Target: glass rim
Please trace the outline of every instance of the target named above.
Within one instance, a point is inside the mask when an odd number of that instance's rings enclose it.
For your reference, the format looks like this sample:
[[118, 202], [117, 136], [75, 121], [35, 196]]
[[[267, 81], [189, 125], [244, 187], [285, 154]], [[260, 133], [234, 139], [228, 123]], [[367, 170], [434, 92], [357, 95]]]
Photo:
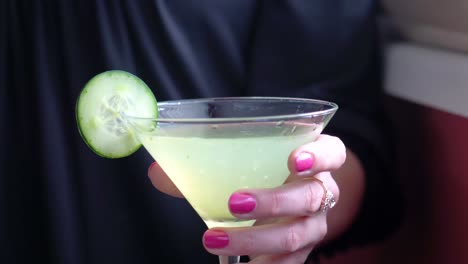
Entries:
[[186, 99], [172, 100], [157, 102], [158, 109], [165, 106], [172, 106], [176, 105], [213, 102], [244, 101], [268, 101], [285, 102], [289, 101], [293, 102], [313, 104], [328, 106], [331, 108], [317, 111], [310, 111], [302, 113], [278, 115], [266, 115], [251, 117], [225, 117], [203, 118], [178, 118], [144, 117], [128, 115], [124, 113], [120, 113], [126, 118], [131, 120], [150, 121], [161, 123], [182, 123], [186, 124], [207, 123], [211, 124], [222, 123], [256, 122], [279, 121], [316, 117], [329, 115], [335, 113], [339, 108], [336, 103], [318, 99], [287, 97], [269, 97], [253, 96], [251, 97], [215, 97], [195, 99]]

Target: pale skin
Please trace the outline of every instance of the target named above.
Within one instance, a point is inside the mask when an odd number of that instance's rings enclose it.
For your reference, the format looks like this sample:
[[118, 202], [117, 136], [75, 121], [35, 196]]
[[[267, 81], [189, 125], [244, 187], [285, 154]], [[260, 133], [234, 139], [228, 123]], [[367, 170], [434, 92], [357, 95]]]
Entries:
[[[268, 263], [272, 264], [287, 263], [304, 263], [311, 251], [321, 244], [336, 238], [349, 227], [359, 210], [364, 190], [364, 171], [357, 156], [347, 149], [339, 138], [322, 134], [316, 141], [299, 147], [290, 154], [288, 161], [288, 166], [290, 173], [288, 180], [284, 185], [273, 189], [240, 190], [235, 193], [247, 193], [255, 198], [256, 206], [251, 212], [234, 215], [239, 218], [250, 219], [259, 219], [254, 227], [232, 228], [214, 228], [219, 234], [219, 231], [228, 237], [228, 244], [220, 248], [210, 248], [205, 244], [206, 250], [215, 255], [249, 255], [251, 259], [250, 263]], [[152, 183], [158, 190], [176, 197], [184, 197], [157, 164], [150, 167], [149, 174]], [[317, 181], [313, 180], [314, 177], [321, 180], [334, 195], [335, 199], [339, 201], [335, 207], [322, 214], [319, 209], [323, 195], [323, 189]], [[297, 172], [297, 164], [296, 160], [301, 153], [309, 153], [313, 162], [311, 168], [301, 172]], [[204, 235], [204, 239], [211, 234], [209, 229]]]

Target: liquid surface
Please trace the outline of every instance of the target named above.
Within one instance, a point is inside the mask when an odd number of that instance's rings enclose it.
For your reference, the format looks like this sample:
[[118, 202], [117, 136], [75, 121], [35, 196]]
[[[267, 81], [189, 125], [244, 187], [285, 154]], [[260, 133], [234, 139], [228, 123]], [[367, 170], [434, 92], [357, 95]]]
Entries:
[[[314, 140], [321, 131], [317, 126], [306, 125], [302, 126], [282, 125], [277, 130], [264, 126], [253, 125], [241, 128], [235, 125], [228, 125], [224, 127], [197, 127], [178, 128], [172, 132], [168, 129], [158, 129], [153, 133], [140, 134], [140, 140], [148, 151], [157, 161], [209, 227], [220, 226], [227, 227], [252, 225], [255, 221], [240, 221], [232, 216], [228, 208], [228, 200], [231, 194], [239, 189], [250, 188], [269, 188], [281, 185], [289, 175], [287, 160], [290, 153], [299, 146]], [[188, 135], [197, 135], [192, 137]]]

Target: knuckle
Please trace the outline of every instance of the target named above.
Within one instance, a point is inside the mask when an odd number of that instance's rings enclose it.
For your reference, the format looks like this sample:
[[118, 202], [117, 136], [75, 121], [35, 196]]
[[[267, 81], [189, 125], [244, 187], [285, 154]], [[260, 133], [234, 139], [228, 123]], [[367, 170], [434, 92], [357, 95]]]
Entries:
[[342, 164], [344, 163], [347, 157], [347, 153], [346, 148], [342, 143], [342, 147], [340, 149], [338, 159], [339, 157], [339, 163]]
[[296, 227], [291, 227], [287, 230], [286, 234], [285, 238], [284, 238], [281, 246], [284, 251], [288, 253], [292, 253], [295, 252], [301, 248], [302, 243], [302, 239], [300, 233], [297, 229]]
[[318, 192], [316, 188], [314, 186], [314, 181], [310, 181], [306, 186], [305, 193], [305, 213], [306, 215], [310, 215], [314, 214], [317, 210], [317, 206]]
[[345, 161], [346, 157], [346, 147], [345, 145], [339, 138], [335, 137], [336, 138], [335, 141], [336, 149], [339, 154], [338, 158], [340, 159], [341, 163], [343, 163]]
[[342, 166], [346, 159], [347, 154], [346, 147], [342, 141], [341, 140], [341, 139], [335, 136], [330, 136], [329, 146], [332, 148], [326, 148], [333, 151], [333, 154], [329, 152], [329, 156], [328, 161], [329, 162], [328, 166], [332, 169], [336, 169]]
[[241, 255], [250, 255], [255, 249], [256, 242], [255, 235], [251, 232], [247, 232], [244, 236], [242, 243], [239, 243], [238, 253]]
[[272, 194], [271, 201], [272, 203], [270, 208], [270, 212], [271, 216], [279, 215], [281, 211], [281, 206], [282, 194], [278, 192], [273, 192]]

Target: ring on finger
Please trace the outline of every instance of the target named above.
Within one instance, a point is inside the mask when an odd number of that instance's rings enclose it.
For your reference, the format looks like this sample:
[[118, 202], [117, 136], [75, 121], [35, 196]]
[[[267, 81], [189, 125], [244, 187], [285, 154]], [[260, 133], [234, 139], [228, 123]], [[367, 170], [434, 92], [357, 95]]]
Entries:
[[329, 209], [333, 208], [336, 204], [336, 201], [333, 194], [325, 185], [320, 179], [315, 178], [311, 179], [315, 181], [321, 186], [323, 190], [323, 194], [320, 207], [319, 209], [322, 213], [326, 213], [328, 210]]

